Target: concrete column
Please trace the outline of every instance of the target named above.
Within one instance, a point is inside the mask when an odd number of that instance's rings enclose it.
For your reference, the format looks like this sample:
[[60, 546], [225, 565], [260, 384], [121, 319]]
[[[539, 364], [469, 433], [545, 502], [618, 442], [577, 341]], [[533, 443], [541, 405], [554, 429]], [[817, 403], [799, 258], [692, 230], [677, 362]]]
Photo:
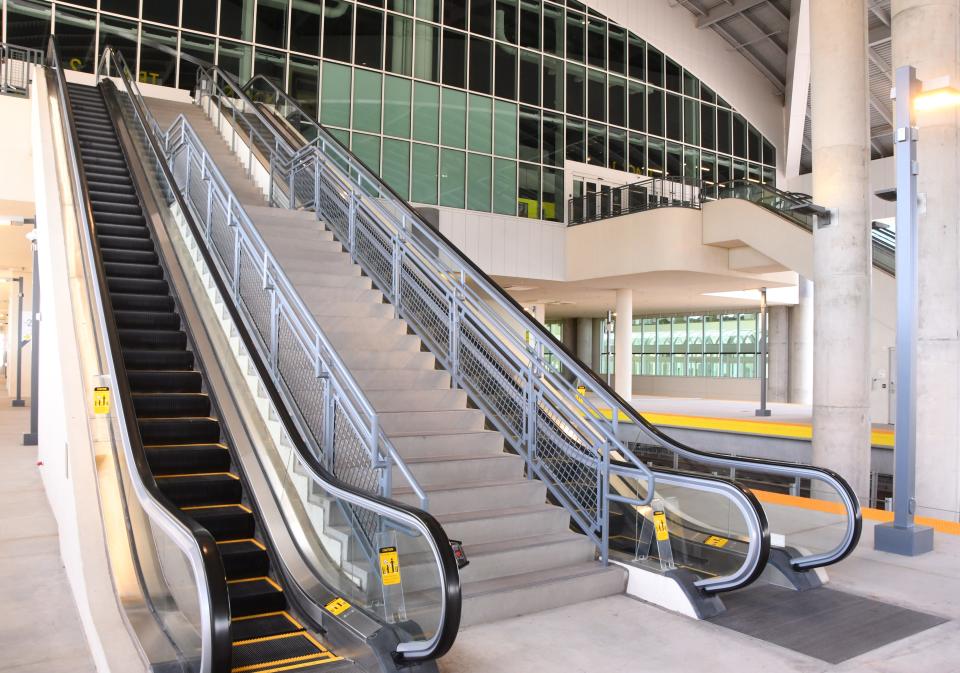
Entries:
[[813, 393], [813, 296], [813, 282], [803, 277], [799, 277], [799, 303], [789, 309], [789, 381], [788, 402], [798, 404], [811, 405]]
[[870, 330], [871, 248], [868, 193], [869, 182], [866, 0], [811, 0], [811, 12], [813, 200], [835, 212], [831, 224], [814, 229], [814, 288], [813, 463], [833, 469], [846, 478], [862, 501], [868, 496], [870, 453]]
[[[592, 336], [592, 353], [591, 362], [594, 370], [600, 376], [603, 339], [605, 338], [603, 334], [603, 319], [589, 319], [592, 324], [591, 330]], [[601, 375], [604, 379], [606, 375]]]
[[[956, 189], [960, 176], [960, 112], [954, 108], [934, 111], [918, 111], [919, 142], [918, 149], [918, 189], [923, 199], [919, 215], [918, 235], [919, 273], [917, 380], [917, 489], [918, 514], [957, 520], [960, 507], [960, 321], [960, 192]], [[919, 79], [929, 81], [944, 77], [955, 85], [960, 72], [960, 3], [956, 0], [892, 0], [893, 69], [905, 65], [914, 65]]]
[[593, 318], [578, 318], [576, 321], [576, 340], [577, 348], [576, 353], [578, 358], [586, 365], [592, 369], [596, 368], [594, 364], [593, 353], [593, 347], [594, 343], [593, 334]]
[[789, 345], [788, 306], [773, 306], [768, 308], [768, 319], [769, 323], [768, 334], [768, 383], [767, 394], [769, 402], [787, 402], [789, 389]]
[[621, 289], [616, 291], [616, 313], [614, 346], [615, 350], [615, 362], [614, 375], [615, 391], [629, 403], [632, 397], [632, 351], [633, 331], [632, 327], [633, 317], [633, 291], [629, 289]]

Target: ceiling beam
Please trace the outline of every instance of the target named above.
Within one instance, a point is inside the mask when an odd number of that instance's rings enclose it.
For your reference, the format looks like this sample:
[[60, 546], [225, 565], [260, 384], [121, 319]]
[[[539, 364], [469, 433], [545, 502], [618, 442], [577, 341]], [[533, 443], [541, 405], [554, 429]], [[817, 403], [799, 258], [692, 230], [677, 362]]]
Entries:
[[765, 2], [767, 0], [733, 0], [723, 4], [719, 5], [709, 11], [703, 16], [697, 19], [697, 27], [702, 29], [713, 26], [717, 23]]
[[784, 30], [778, 30], [771, 32], [766, 30], [758, 24], [750, 17], [746, 15], [742, 15], [742, 18], [762, 34], [761, 40], [766, 40], [773, 46], [782, 57], [786, 58], [787, 53], [771, 36], [779, 34]]
[[775, 86], [777, 94], [782, 94], [784, 91], [784, 85], [780, 78], [765, 65], [747, 48], [737, 48], [738, 41], [727, 31], [722, 27], [718, 25], [714, 25], [714, 30], [717, 32], [755, 67]]

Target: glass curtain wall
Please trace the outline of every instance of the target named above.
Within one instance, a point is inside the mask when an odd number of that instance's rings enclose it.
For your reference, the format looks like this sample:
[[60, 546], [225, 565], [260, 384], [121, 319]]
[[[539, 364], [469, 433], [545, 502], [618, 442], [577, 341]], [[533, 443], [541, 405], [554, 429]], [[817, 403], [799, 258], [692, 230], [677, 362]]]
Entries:
[[[288, 88], [398, 192], [417, 202], [556, 221], [564, 219], [564, 160], [582, 162], [638, 175], [700, 177], [712, 183], [741, 177], [770, 184], [775, 178], [776, 155], [772, 144], [720, 96], [661, 50], [575, 0], [303, 0], [3, 0], [3, 40], [36, 47], [51, 29], [59, 36], [65, 61], [74, 69], [93, 72], [99, 51], [108, 43], [122, 49], [142, 81], [190, 89], [195, 83], [195, 67], [155, 47], [156, 43], [222, 65], [243, 80], [260, 73]], [[741, 368], [740, 362], [727, 359], [727, 367]]]

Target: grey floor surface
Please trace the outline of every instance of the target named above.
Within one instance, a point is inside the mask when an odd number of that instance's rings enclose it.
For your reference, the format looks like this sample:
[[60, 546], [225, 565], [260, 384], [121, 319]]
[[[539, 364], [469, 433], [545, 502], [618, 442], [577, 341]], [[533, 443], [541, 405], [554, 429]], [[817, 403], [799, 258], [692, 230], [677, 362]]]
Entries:
[[95, 669], [79, 619], [78, 613], [61, 559], [56, 523], [42, 485], [36, 461], [36, 447], [22, 446], [22, 434], [29, 429], [29, 408], [12, 408], [10, 398], [0, 395], [0, 545], [0, 670], [4, 673], [92, 673]]

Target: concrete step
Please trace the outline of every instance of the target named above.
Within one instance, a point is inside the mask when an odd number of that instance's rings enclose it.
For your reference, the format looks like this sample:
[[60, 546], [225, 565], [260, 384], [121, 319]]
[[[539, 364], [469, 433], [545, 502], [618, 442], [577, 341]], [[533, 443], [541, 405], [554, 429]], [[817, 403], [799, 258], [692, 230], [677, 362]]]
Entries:
[[410, 434], [414, 433], [447, 432], [453, 433], [470, 432], [484, 429], [485, 417], [481, 411], [474, 409], [462, 409], [458, 410], [444, 410], [385, 412], [379, 413], [380, 425], [387, 434], [398, 433]]
[[[537, 505], [546, 502], [546, 486], [540, 481], [520, 478], [507, 481], [473, 482], [467, 485], [438, 486], [420, 482], [421, 487], [427, 492], [429, 500], [429, 511], [434, 515], [449, 514], [473, 511], [487, 507], [491, 502], [506, 507], [517, 507]], [[393, 489], [392, 497], [402, 502], [419, 507], [419, 499], [410, 487], [401, 484]]]
[[388, 351], [412, 351], [419, 352], [421, 348], [421, 339], [415, 335], [392, 333], [384, 334], [347, 331], [324, 330], [336, 349], [354, 348], [359, 349], [369, 349], [378, 347]]
[[320, 255], [335, 254], [346, 255], [340, 243], [335, 241], [326, 241], [315, 238], [308, 232], [293, 232], [275, 231], [263, 228], [259, 228], [260, 233], [271, 250], [277, 257], [293, 254], [298, 256], [309, 255]]
[[332, 287], [314, 285], [312, 286], [297, 286], [298, 292], [307, 306], [317, 310], [321, 309], [323, 305], [332, 302], [349, 302], [382, 304], [384, 295], [378, 290], [368, 288]]
[[270, 247], [278, 261], [284, 268], [288, 264], [297, 264], [301, 269], [304, 262], [312, 263], [314, 269], [320, 272], [328, 273], [330, 267], [340, 267], [354, 264], [346, 252], [319, 252], [307, 248], [301, 249], [297, 246], [286, 246], [277, 249], [271, 241]]
[[[470, 484], [515, 480], [523, 478], [523, 463], [521, 458], [512, 454], [502, 453], [497, 455], [465, 457], [461, 456], [446, 456], [410, 459], [405, 458], [406, 465], [420, 484], [430, 484], [438, 486], [467, 488]], [[393, 482], [399, 486], [404, 485], [404, 479], [399, 470], [395, 470]], [[498, 502], [481, 503], [487, 506], [492, 504], [499, 508], [502, 504]]]
[[399, 453], [406, 460], [441, 455], [459, 456], [494, 455], [503, 453], [504, 445], [503, 437], [498, 432], [485, 430], [471, 433], [446, 433], [394, 434], [389, 437]]
[[342, 318], [358, 318], [365, 317], [394, 319], [394, 308], [390, 304], [367, 302], [345, 302], [335, 301], [312, 305], [313, 316], [327, 318], [331, 317]]
[[575, 565], [514, 575], [477, 582], [469, 582], [462, 585], [464, 603], [460, 624], [461, 628], [555, 608], [621, 593], [625, 590], [627, 573], [625, 569], [617, 566], [602, 567], [598, 562], [588, 562]]
[[561, 533], [569, 530], [570, 518], [565, 510], [545, 503], [523, 507], [492, 509], [454, 513], [435, 516], [450, 538], [463, 541], [464, 545], [476, 545], [500, 541], [523, 539], [532, 536]]
[[370, 278], [356, 274], [332, 274], [309, 271], [294, 271], [284, 268], [286, 275], [299, 291], [314, 287], [369, 289], [373, 286]]
[[265, 207], [253, 207], [247, 211], [253, 221], [258, 224], [262, 222], [272, 226], [274, 223], [278, 225], [299, 225], [314, 224], [323, 229], [323, 223], [317, 216], [315, 212], [304, 210], [297, 210], [267, 206]]
[[[430, 352], [422, 351], [393, 351], [363, 350], [346, 348], [338, 351], [340, 356], [351, 370], [374, 369], [418, 369], [431, 370], [435, 369], [436, 359]], [[431, 410], [437, 408], [429, 403], [433, 402], [442, 403], [444, 399], [437, 391], [412, 391], [410, 392], [435, 393], [429, 400], [424, 399], [423, 408], [411, 407], [406, 407], [395, 409], [379, 408], [375, 402], [374, 407], [384, 411], [417, 410]], [[385, 402], [399, 402], [396, 395], [391, 394], [386, 396]], [[391, 306], [387, 304], [370, 304], [369, 306], [383, 306], [391, 310]], [[441, 408], [463, 408], [466, 399], [464, 394], [464, 404], [457, 406]]]
[[[407, 390], [403, 395], [397, 395], [392, 391], [382, 391], [372, 390], [367, 392], [367, 397], [378, 412], [410, 411], [436, 411], [466, 408], [467, 400], [466, 392], [460, 389]], [[433, 369], [432, 363], [434, 359], [431, 353], [410, 353], [417, 356], [422, 355], [429, 356], [431, 365], [428, 369]], [[405, 352], [394, 351], [382, 354], [387, 356], [392, 353], [406, 356]], [[348, 367], [352, 369], [360, 369], [363, 367], [356, 367], [347, 360]], [[403, 368], [415, 368], [410, 365]], [[341, 351], [342, 356], [346, 351]]]
[[374, 334], [382, 337], [389, 335], [407, 335], [407, 325], [405, 321], [390, 317], [386, 318], [380, 317], [354, 317], [346, 318], [313, 313], [317, 320], [328, 336], [334, 333], [345, 334]]
[[406, 391], [413, 389], [439, 389], [450, 388], [450, 377], [447, 372], [440, 370], [407, 370], [371, 369], [352, 371], [355, 379], [363, 390], [383, 390]]

